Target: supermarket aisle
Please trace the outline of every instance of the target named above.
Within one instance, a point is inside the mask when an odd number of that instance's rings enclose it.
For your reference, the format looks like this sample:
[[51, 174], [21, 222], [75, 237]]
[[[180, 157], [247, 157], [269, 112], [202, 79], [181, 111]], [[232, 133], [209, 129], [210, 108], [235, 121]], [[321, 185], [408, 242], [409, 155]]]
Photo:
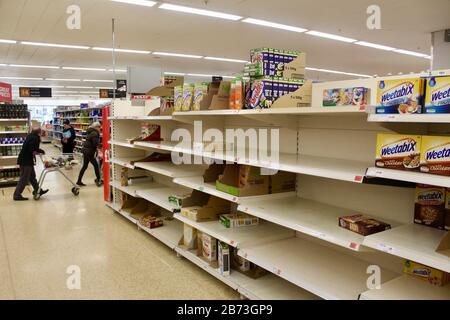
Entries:
[[[13, 188], [0, 189], [0, 299], [235, 299], [239, 297], [234, 291], [189, 262], [178, 258], [170, 249], [144, 232], [138, 232], [135, 227], [122, 217], [115, 214], [103, 204], [103, 189], [94, 186], [92, 169], [88, 169], [84, 182], [90, 185], [82, 189], [79, 199], [70, 194], [70, 186], [58, 175], [49, 176], [46, 187], [50, 188], [49, 194], [39, 201], [17, 202], [12, 201]], [[66, 272], [68, 267], [73, 265], [81, 267], [81, 290], [69, 290], [66, 283], [69, 276]], [[44, 148], [55, 153], [55, 148], [48, 145]], [[78, 168], [70, 172], [70, 176], [76, 176]], [[30, 189], [23, 194], [30, 198]]]

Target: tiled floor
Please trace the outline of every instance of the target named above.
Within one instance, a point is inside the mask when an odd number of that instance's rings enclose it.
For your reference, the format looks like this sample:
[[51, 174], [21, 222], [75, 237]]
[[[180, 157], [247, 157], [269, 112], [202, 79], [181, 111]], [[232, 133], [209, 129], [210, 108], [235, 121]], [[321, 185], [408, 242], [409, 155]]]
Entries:
[[[136, 227], [104, 205], [103, 200], [103, 189], [95, 186], [93, 182], [93, 169], [89, 168], [84, 182], [89, 185], [82, 189], [79, 197], [75, 197], [70, 193], [71, 186], [59, 175], [49, 175], [45, 187], [51, 191], [39, 201], [17, 202], [12, 201], [13, 188], [0, 188], [0, 299], [236, 299], [240, 296], [234, 291], [188, 261], [176, 257], [173, 251], [146, 233], [137, 231]], [[67, 269], [71, 266], [79, 266], [81, 273], [81, 290], [69, 290], [67, 284], [69, 276]], [[69, 173], [73, 178], [78, 172], [79, 167]], [[55, 152], [55, 147], [45, 146], [51, 152]], [[30, 197], [30, 189], [23, 195]]]

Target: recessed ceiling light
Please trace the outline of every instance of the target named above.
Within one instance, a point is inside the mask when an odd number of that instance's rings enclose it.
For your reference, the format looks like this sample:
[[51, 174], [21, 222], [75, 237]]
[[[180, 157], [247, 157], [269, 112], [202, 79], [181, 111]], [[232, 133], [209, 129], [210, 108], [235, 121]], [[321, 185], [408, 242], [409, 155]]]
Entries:
[[115, 82], [112, 80], [104, 80], [88, 79], [84, 79], [83, 82], [100, 82], [111, 83]]
[[27, 68], [33, 68], [50, 69], [60, 69], [60, 67], [58, 66], [49, 66], [31, 65], [25, 65], [13, 64], [9, 64], [10, 67]]
[[206, 57], [203, 59], [210, 60], [221, 61], [230, 62], [243, 63], [247, 63], [249, 62], [245, 60], [233, 59], [226, 58], [214, 57]]
[[394, 52], [395, 52], [407, 55], [416, 56], [416, 57], [429, 58], [430, 56], [426, 54], [421, 53], [407, 50], [399, 49], [395, 49]]
[[82, 67], [62, 67], [62, 69], [67, 70], [74, 70], [91, 71], [106, 71], [106, 69], [102, 68], [98, 68]]
[[202, 56], [197, 55], [181, 54], [176, 53], [158, 52], [153, 52], [154, 55], [169, 56], [177, 57], [190, 58], [199, 59], [204, 57]]
[[51, 78], [47, 78], [44, 80], [51, 81], [60, 81], [75, 82], [79, 82], [82, 80], [80, 79], [63, 79]]
[[[116, 49], [118, 48], [114, 49], [115, 52], [123, 53], [127, 53], [144, 54], [149, 54], [152, 52], [150, 51], [141, 50], [127, 49]], [[103, 51], [112, 52], [113, 50], [113, 48], [94, 47], [92, 49], [96, 51]]]
[[307, 31], [306, 34], [310, 35], [324, 38], [351, 43], [358, 41], [358, 40], [341, 36], [327, 33], [311, 30], [312, 31]]
[[249, 18], [247, 18], [242, 21], [244, 22], [252, 24], [264, 26], [269, 27], [286, 30], [301, 33], [307, 31], [307, 29], [302, 28], [298, 27], [281, 24], [257, 19]]
[[18, 42], [14, 40], [12, 40], [0, 39], [0, 43], [14, 44]]
[[64, 88], [71, 89], [92, 89], [95, 87], [83, 86], [67, 86]]
[[9, 77], [3, 76], [1, 77], [0, 78], [1, 79], [18, 80], [45, 80], [42, 78], [38, 78], [22, 77]]
[[19, 42], [24, 45], [38, 46], [51, 47], [63, 48], [76, 49], [81, 49], [86, 50], [91, 48], [87, 46], [72, 45], [56, 44], [48, 43], [34, 42], [24, 41]]
[[235, 21], [242, 19], [242, 17], [240, 16], [229, 14], [213, 11], [194, 8], [189, 7], [170, 4], [163, 4], [159, 6], [160, 9], [164, 9], [174, 11], [194, 14], [213, 17]]
[[138, 5], [150, 7], [154, 6], [157, 2], [153, 1], [145, 0], [111, 0], [111, 1], [123, 3], [128, 4]]
[[[115, 68], [115, 72], [127, 72], [127, 70], [125, 69], [116, 69]], [[114, 70], [112, 69], [107, 70], [110, 72], [113, 72]]]
[[358, 45], [359, 45], [373, 48], [383, 50], [390, 51], [395, 50], [395, 48], [378, 44], [362, 41], [358, 41], [354, 43]]

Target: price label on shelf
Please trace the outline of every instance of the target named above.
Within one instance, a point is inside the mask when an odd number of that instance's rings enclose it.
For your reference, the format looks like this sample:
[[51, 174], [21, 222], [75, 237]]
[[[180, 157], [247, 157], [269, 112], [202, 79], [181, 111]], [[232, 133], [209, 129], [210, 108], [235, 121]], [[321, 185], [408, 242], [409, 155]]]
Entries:
[[273, 269], [273, 273], [279, 276], [280, 276], [282, 272], [281, 269], [274, 267]]
[[394, 248], [388, 245], [381, 243], [380, 242], [377, 246], [378, 251], [379, 250], [390, 254], [394, 254], [395, 250]]
[[204, 191], [204, 187], [199, 187], [198, 190], [202, 192]]

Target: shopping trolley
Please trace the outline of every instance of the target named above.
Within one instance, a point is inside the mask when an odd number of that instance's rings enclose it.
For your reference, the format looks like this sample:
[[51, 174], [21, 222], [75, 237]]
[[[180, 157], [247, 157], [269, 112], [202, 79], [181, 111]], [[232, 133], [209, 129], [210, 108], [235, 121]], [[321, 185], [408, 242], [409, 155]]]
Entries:
[[53, 172], [59, 172], [72, 186], [71, 192], [74, 196], [78, 196], [80, 189], [68, 176], [64, 171], [70, 169], [74, 166], [80, 162], [76, 160], [76, 154], [63, 154], [56, 156], [46, 157], [42, 154], [38, 154], [43, 164], [44, 168], [40, 175], [38, 182], [39, 187], [37, 191], [34, 195], [34, 200], [39, 200], [41, 196], [40, 193], [47, 174]]

